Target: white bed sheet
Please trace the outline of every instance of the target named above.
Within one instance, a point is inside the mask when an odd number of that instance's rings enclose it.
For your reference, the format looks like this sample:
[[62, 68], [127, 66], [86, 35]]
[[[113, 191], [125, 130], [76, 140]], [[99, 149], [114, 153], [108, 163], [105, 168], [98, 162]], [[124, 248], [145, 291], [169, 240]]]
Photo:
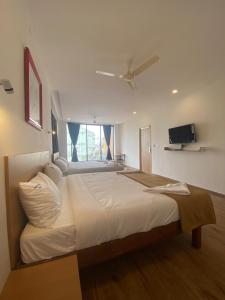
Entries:
[[166, 195], [158, 194], [151, 194], [144, 192], [144, 186], [120, 174], [113, 172], [107, 173], [93, 173], [67, 176], [64, 180], [64, 210], [53, 229], [38, 229], [30, 225], [27, 225], [21, 237], [21, 245], [22, 259], [26, 263], [45, 259], [73, 251], [90, 247], [112, 240], [125, 237], [138, 232], [145, 232], [150, 230], [155, 227], [165, 225], [178, 220], [179, 216], [177, 204], [173, 199]]
[[80, 169], [95, 168], [104, 167], [108, 165], [108, 162], [106, 161], [81, 161], [77, 162], [70, 162], [69, 165], [70, 168]]
[[111, 172], [120, 171], [124, 169], [124, 166], [122, 166], [115, 162], [107, 161], [84, 161], [80, 162], [70, 162], [68, 168], [66, 172], [64, 172], [64, 175], [79, 174], [87, 173], [106, 172]]

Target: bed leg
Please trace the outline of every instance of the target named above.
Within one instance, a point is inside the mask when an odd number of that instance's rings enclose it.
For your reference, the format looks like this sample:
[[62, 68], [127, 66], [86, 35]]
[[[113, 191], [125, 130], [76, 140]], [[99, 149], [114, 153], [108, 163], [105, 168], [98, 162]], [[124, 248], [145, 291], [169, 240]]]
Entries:
[[195, 228], [197, 229], [192, 230], [192, 245], [193, 247], [198, 249], [201, 248], [201, 226], [199, 227]]

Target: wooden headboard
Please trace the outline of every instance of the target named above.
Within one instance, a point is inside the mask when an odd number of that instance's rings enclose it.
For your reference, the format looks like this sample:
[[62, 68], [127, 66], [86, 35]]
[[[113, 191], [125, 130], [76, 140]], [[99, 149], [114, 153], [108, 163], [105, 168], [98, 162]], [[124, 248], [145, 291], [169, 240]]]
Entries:
[[19, 182], [28, 181], [37, 174], [37, 172], [42, 170], [45, 165], [49, 162], [49, 154], [48, 150], [43, 152], [40, 152], [10, 156], [6, 156], [4, 159], [5, 163], [5, 170], [6, 192], [7, 223], [8, 231], [9, 249], [10, 255], [11, 269], [15, 269], [18, 265], [20, 261], [20, 236], [27, 222], [27, 219], [21, 206], [19, 200], [17, 187]]

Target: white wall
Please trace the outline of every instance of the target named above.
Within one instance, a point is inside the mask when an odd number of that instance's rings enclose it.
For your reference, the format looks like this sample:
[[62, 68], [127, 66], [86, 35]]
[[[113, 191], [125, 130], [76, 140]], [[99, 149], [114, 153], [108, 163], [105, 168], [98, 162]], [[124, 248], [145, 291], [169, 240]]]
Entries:
[[114, 125], [114, 154], [119, 154], [121, 153], [120, 136], [120, 126], [121, 125], [118, 124]]
[[[182, 97], [182, 93], [161, 101], [145, 107], [145, 112], [138, 114], [120, 126], [121, 147], [121, 151], [127, 155], [127, 164], [135, 167], [139, 167], [139, 159], [138, 132], [139, 128], [151, 124], [152, 136], [152, 145], [153, 173], [180, 180], [208, 189], [225, 194], [225, 95], [225, 79], [221, 79], [211, 84], [191, 95], [187, 97]], [[198, 142], [191, 147], [208, 146], [208, 150], [204, 152], [174, 152], [164, 151], [163, 147], [168, 145], [168, 128], [185, 124], [195, 122], [198, 135]]]
[[26, 10], [26, 6], [24, 0], [0, 0], [0, 20], [1, 36], [0, 59], [0, 77], [10, 79], [15, 91], [13, 95], [7, 95], [0, 86], [0, 291], [1, 291], [10, 269], [8, 247], [6, 219], [4, 179], [3, 156], [19, 153], [36, 152], [34, 151], [50, 150], [51, 146], [51, 137], [44, 131], [41, 132], [32, 127], [24, 121], [24, 79], [23, 50], [24, 46], [29, 46], [31, 51], [41, 78], [43, 86], [43, 102], [44, 124], [45, 130], [50, 129], [50, 107], [49, 94], [46, 81], [43, 72], [35, 43], [32, 39], [32, 29], [30, 26], [29, 14]]

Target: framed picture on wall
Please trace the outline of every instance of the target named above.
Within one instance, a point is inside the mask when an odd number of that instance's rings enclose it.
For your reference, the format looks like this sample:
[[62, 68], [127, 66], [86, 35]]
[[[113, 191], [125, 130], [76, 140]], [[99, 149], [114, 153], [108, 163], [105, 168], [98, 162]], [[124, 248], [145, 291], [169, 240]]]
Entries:
[[43, 126], [42, 103], [42, 84], [38, 73], [32, 57], [30, 51], [28, 47], [27, 46], [24, 50], [24, 69], [25, 91], [25, 121], [29, 123], [31, 125], [40, 130], [41, 130]]

